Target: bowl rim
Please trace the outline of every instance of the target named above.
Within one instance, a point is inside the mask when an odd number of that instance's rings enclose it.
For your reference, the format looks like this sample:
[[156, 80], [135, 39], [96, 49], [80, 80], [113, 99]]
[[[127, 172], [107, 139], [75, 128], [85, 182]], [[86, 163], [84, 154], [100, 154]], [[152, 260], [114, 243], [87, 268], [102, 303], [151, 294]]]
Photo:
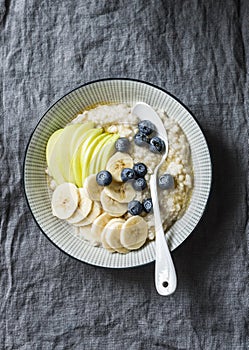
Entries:
[[106, 268], [115, 270], [132, 269], [148, 265], [154, 263], [155, 260], [149, 262], [136, 265], [132, 266], [116, 267], [112, 267], [94, 264], [84, 261], [72, 255], [64, 250], [55, 243], [46, 233], [41, 227], [38, 222], [31, 208], [28, 198], [25, 182], [25, 171], [26, 159], [29, 147], [33, 136], [36, 130], [47, 113], [60, 101], [73, 92], [79, 89], [92, 84], [109, 81], [128, 81], [135, 82], [147, 85], [151, 87], [159, 90], [168, 95], [174, 99], [183, 107], [184, 107], [191, 116], [194, 119], [201, 131], [206, 144], [210, 160], [210, 185], [209, 192], [207, 197], [206, 202], [201, 215], [196, 225], [189, 235], [174, 249], [171, 252], [171, 254], [177, 250], [186, 240], [190, 235], [192, 235], [196, 228], [201, 222], [206, 211], [212, 189], [213, 177], [213, 165], [212, 165], [210, 149], [206, 138], [202, 128], [199, 122], [191, 110], [178, 98], [167, 90], [155, 84], [148, 82], [144, 80], [132, 78], [120, 77], [109, 78], [107, 77], [86, 82], [70, 90], [50, 105], [47, 109], [42, 115], [38, 121], [28, 140], [25, 150], [23, 161], [22, 174], [22, 183], [24, 194], [28, 208], [35, 222], [39, 229], [50, 242], [58, 249], [69, 257], [75, 259], [75, 260], [88, 265], [106, 269]]

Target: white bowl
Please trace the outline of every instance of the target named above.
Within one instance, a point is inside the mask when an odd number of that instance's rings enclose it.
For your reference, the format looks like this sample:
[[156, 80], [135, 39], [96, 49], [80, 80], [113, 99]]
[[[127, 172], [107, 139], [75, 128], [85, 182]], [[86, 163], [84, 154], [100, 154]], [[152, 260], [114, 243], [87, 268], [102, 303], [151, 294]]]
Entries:
[[59, 220], [52, 215], [50, 197], [45, 173], [46, 163], [45, 151], [47, 142], [51, 134], [56, 130], [63, 127], [81, 111], [87, 107], [102, 103], [133, 103], [139, 101], [145, 102], [157, 109], [163, 109], [178, 122], [187, 137], [191, 150], [194, 173], [194, 187], [190, 203], [183, 217], [174, 224], [165, 236], [172, 251], [181, 244], [190, 234], [196, 226], [202, 215], [206, 205], [210, 190], [211, 182], [211, 163], [209, 151], [203, 134], [192, 114], [182, 103], [170, 94], [162, 89], [146, 82], [128, 79], [104, 79], [85, 84], [70, 92], [60, 99], [45, 113], [32, 134], [27, 148], [24, 163], [24, 186], [28, 203], [35, 220], [43, 233], [59, 248], [64, 252], [80, 261], [99, 266], [113, 268], [125, 268], [137, 266], [152, 262], [155, 258], [155, 245], [153, 241], [136, 251], [124, 255], [116, 253], [112, 254], [100, 247], [94, 247], [73, 235], [68, 224]]

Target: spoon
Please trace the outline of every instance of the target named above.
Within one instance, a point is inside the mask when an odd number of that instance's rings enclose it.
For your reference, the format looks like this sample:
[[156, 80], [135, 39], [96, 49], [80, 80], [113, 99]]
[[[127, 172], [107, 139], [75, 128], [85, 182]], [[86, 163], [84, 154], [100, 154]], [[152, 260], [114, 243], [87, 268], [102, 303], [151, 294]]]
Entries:
[[161, 220], [158, 200], [157, 181], [157, 174], [160, 167], [167, 157], [168, 153], [168, 139], [166, 130], [160, 117], [150, 105], [139, 101], [132, 109], [132, 114], [137, 116], [141, 120], [150, 120], [155, 126], [160, 138], [165, 142], [165, 151], [160, 162], [156, 167], [153, 174], [151, 175], [150, 184], [151, 195], [153, 206], [155, 225], [155, 230], [156, 234], [155, 241], [156, 252], [155, 265], [155, 283], [157, 291], [160, 295], [166, 296], [171, 294], [175, 291], [177, 284], [177, 280], [176, 273], [170, 251], [167, 244]]

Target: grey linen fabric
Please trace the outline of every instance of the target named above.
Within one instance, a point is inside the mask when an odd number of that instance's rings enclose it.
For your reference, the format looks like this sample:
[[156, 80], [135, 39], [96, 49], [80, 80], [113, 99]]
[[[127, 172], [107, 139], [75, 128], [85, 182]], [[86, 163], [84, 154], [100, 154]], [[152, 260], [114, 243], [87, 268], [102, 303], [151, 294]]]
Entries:
[[[248, 129], [249, 1], [188, 1], [132, 0], [128, 1], [24, 0], [0, 0], [0, 74], [1, 132], [0, 136], [1, 180], [0, 349], [16, 349], [142, 349], [216, 349], [235, 350], [248, 348], [249, 301], [248, 272]], [[85, 82], [105, 77], [122, 77], [142, 79], [161, 86], [178, 97], [193, 111], [207, 138], [213, 162], [213, 184], [211, 196], [204, 217], [192, 234], [173, 254], [179, 281], [176, 293], [167, 298], [158, 295], [154, 286], [154, 264], [127, 270], [113, 270], [90, 266], [72, 259], [53, 246], [36, 226], [25, 201], [22, 182], [23, 158], [30, 135], [42, 115], [50, 105], [67, 92]]]

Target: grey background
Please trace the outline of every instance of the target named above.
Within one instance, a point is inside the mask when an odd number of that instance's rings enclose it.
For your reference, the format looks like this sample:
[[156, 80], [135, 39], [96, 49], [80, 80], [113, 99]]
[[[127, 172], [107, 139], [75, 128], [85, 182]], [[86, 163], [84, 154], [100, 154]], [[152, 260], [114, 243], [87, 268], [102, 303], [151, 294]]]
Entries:
[[[0, 349], [185, 349], [248, 349], [248, 303], [248, 127], [249, 1], [172, 1], [136, 1], [24, 0], [0, 0], [0, 74], [1, 132], [0, 136], [1, 180]], [[167, 298], [157, 295], [154, 286], [154, 264], [130, 270], [109, 270], [86, 265], [67, 256], [54, 247], [39, 230], [32, 218], [25, 201], [22, 183], [22, 165], [26, 146], [32, 131], [47, 108], [65, 93], [85, 82], [105, 77], [126, 77], [142, 79], [161, 86], [177, 96], [193, 111], [205, 134], [210, 148], [213, 165], [213, 187], [207, 210], [200, 224], [192, 234], [173, 254], [179, 280], [178, 288], [175, 294]]]

